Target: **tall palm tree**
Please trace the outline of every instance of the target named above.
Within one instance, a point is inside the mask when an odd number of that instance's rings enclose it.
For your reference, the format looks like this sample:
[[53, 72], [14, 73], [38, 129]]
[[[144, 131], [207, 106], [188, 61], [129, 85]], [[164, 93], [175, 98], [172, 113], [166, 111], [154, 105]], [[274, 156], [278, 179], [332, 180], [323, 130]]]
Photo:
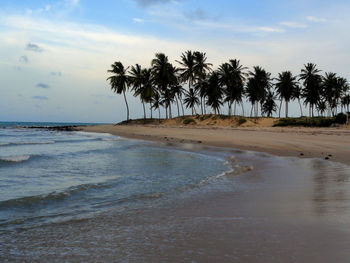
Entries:
[[[245, 71], [249, 68], [243, 66], [240, 64], [240, 60], [234, 59], [229, 61], [233, 73], [234, 87], [234, 92], [231, 93], [234, 102], [238, 104], [241, 104], [242, 109], [242, 113], [244, 116], [244, 108], [242, 100], [244, 95], [244, 83], [248, 75]], [[236, 115], [236, 106], [234, 110], [234, 115]]]
[[155, 94], [156, 93], [156, 89], [153, 83], [152, 69], [148, 68], [146, 68], [142, 70], [141, 74], [142, 92], [141, 96], [142, 96], [143, 101], [150, 104], [150, 116], [151, 120], [153, 118], [152, 113], [152, 98]]
[[320, 100], [317, 105], [317, 109], [319, 113], [320, 116], [324, 117], [324, 113], [327, 109], [327, 105], [325, 100]]
[[[196, 81], [197, 83], [201, 82], [203, 84], [206, 80], [208, 72], [210, 72], [212, 64], [205, 61], [207, 61], [206, 53], [198, 51], [195, 51], [193, 54], [195, 62], [195, 68], [194, 66]], [[195, 91], [199, 91], [201, 108], [201, 115], [205, 114], [205, 103], [203, 103], [203, 100], [205, 100], [205, 93], [201, 92], [197, 89]]]
[[302, 94], [304, 98], [304, 102], [306, 105], [309, 104], [309, 108], [310, 114], [313, 118], [314, 116], [314, 106], [317, 105], [320, 100], [321, 91], [322, 87], [322, 78], [318, 73], [321, 71], [316, 68], [316, 64], [310, 63], [304, 65], [305, 68], [301, 70], [301, 74], [300, 75], [299, 80], [303, 80], [303, 83], [304, 87], [302, 91]]
[[274, 111], [275, 112], [277, 108], [277, 106], [275, 102], [275, 96], [273, 92], [272, 91], [268, 91], [266, 96], [263, 102], [262, 107], [262, 113], [267, 115], [267, 117], [271, 117]]
[[128, 88], [128, 79], [127, 72], [128, 68], [124, 68], [123, 64], [120, 62], [116, 62], [110, 66], [113, 69], [108, 70], [108, 72], [114, 74], [106, 79], [110, 81], [111, 88], [115, 93], [119, 94], [123, 93], [124, 98], [127, 110], [127, 121], [129, 121], [129, 109], [125, 93]]
[[287, 119], [288, 117], [288, 105], [289, 101], [293, 98], [296, 93], [296, 89], [298, 88], [298, 84], [295, 75], [294, 77], [290, 71], [285, 71], [283, 72], [278, 74], [277, 82], [275, 85], [276, 91], [280, 98], [281, 102], [279, 110], [279, 118], [283, 99], [285, 100], [285, 113]]
[[[237, 103], [241, 103], [242, 107], [242, 112], [244, 112], [243, 106], [242, 99], [244, 92], [244, 85], [245, 77], [246, 73], [244, 71], [246, 68], [241, 65], [239, 60], [234, 59], [229, 61], [229, 63], [225, 63], [220, 66], [218, 72], [219, 72], [220, 80], [221, 84], [225, 87], [225, 93], [226, 97], [225, 100], [228, 104], [229, 111], [229, 115], [232, 115], [232, 106], [233, 102]], [[234, 116], [236, 112], [236, 106], [234, 110]]]
[[343, 96], [341, 102], [343, 106], [343, 107], [347, 110], [345, 111], [349, 113], [350, 99], [350, 94], [347, 94]]
[[192, 88], [194, 83], [196, 74], [195, 73], [195, 64], [196, 64], [194, 55], [192, 51], [189, 50], [184, 53], [182, 53], [180, 61], [176, 60], [181, 66], [179, 69], [179, 73], [180, 79], [183, 82], [188, 82], [189, 91]]
[[201, 111], [204, 114], [206, 114], [206, 108], [205, 106], [206, 102], [206, 98], [208, 94], [208, 79], [209, 78], [205, 77], [202, 79], [198, 79], [195, 85], [194, 86], [195, 91], [199, 96], [200, 97]]
[[156, 53], [155, 58], [151, 61], [153, 78], [155, 84], [158, 88], [165, 99], [166, 104], [165, 102], [166, 112], [169, 107], [169, 117], [172, 118], [171, 109], [171, 104], [173, 101], [173, 97], [170, 96], [175, 95], [169, 91], [171, 85], [175, 85], [177, 83], [176, 68], [168, 62], [168, 58], [165, 54], [161, 53]]
[[195, 106], [200, 102], [193, 88], [190, 88], [188, 92], [185, 93], [184, 103], [185, 103], [186, 108], [191, 108], [192, 110], [192, 116], [194, 115], [195, 111]]
[[222, 99], [223, 95], [223, 90], [220, 84], [219, 74], [216, 72], [212, 72], [209, 77], [208, 83], [207, 96], [207, 100], [206, 104], [214, 109], [215, 114], [220, 114], [220, 107], [221, 107], [223, 103]]
[[152, 108], [157, 109], [158, 109], [159, 119], [159, 123], [161, 118], [160, 115], [161, 99], [159, 93], [157, 92], [155, 92], [151, 99]]
[[178, 116], [180, 116], [179, 102], [179, 100], [181, 105], [182, 111], [182, 116], [184, 116], [184, 110], [182, 100], [182, 95], [184, 94], [185, 90], [178, 82], [177, 84], [171, 87], [171, 88], [175, 95], [175, 99], [177, 106], [178, 112]]
[[294, 90], [293, 97], [293, 99], [297, 99], [298, 101], [298, 102], [300, 109], [300, 113], [301, 115], [299, 116], [303, 116], [303, 113], [301, 104], [300, 100], [302, 96], [302, 92], [301, 87], [300, 85], [297, 85]]
[[252, 116], [253, 109], [255, 109], [255, 117], [259, 116], [258, 115], [258, 107], [259, 103], [262, 104], [265, 97], [267, 93], [271, 86], [271, 74], [262, 68], [256, 65], [253, 69], [254, 71], [249, 72], [250, 76], [248, 80], [246, 92], [248, 99], [251, 103], [252, 104], [251, 115]]
[[132, 91], [134, 91], [134, 97], [135, 97], [139, 96], [143, 106], [144, 118], [145, 119], [146, 119], [145, 100], [144, 93], [143, 78], [142, 73], [142, 69], [140, 65], [138, 64], [134, 65], [136, 66], [131, 66], [131, 68], [129, 72], [129, 83], [133, 86]]

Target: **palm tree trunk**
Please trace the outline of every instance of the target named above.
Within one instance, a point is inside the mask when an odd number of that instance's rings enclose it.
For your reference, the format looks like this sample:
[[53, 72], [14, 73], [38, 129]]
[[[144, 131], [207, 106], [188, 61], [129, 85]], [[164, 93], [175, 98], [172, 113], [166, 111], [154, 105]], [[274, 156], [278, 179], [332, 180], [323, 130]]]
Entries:
[[169, 104], [169, 116], [170, 120], [172, 117], [171, 104], [170, 102]]
[[236, 106], [237, 102], [235, 100], [234, 105], [234, 116], [236, 116]]
[[181, 106], [182, 110], [182, 116], [184, 116], [184, 109], [182, 101], [180, 97], [178, 95], [178, 98], [180, 101]]
[[251, 118], [253, 113], [254, 104], [252, 103], [250, 115]]
[[143, 100], [142, 101], [143, 108], [144, 114], [144, 119], [146, 119], [146, 115], [145, 104]]
[[298, 100], [298, 102], [300, 107], [301, 115], [302, 117], [303, 115], [302, 108], [299, 97]]
[[150, 105], [150, 118], [153, 119], [152, 106], [151, 102]]
[[166, 119], [168, 119], [168, 107], [167, 106], [165, 107], [166, 113]]
[[160, 118], [161, 120], [160, 113], [160, 107], [158, 105], [158, 109], [159, 119], [159, 124], [160, 122]]
[[228, 100], [228, 115], [231, 116], [232, 111], [230, 102]]
[[175, 94], [176, 103], [177, 103], [178, 117], [180, 117], [180, 112], [178, 100], [176, 95]]
[[286, 99], [286, 106], [285, 104], [286, 110], [286, 118], [288, 118], [288, 102]]
[[129, 109], [126, 97], [125, 92], [125, 90], [123, 90], [124, 99], [126, 104], [127, 110], [127, 121], [129, 121]]
[[242, 109], [242, 116], [244, 117], [245, 116], [244, 109], [243, 102], [240, 102]]
[[200, 100], [201, 106], [201, 114], [203, 115], [204, 114], [203, 107], [203, 99], [201, 96], [200, 98], [201, 102]]
[[282, 103], [282, 99], [281, 98], [279, 109], [279, 117], [280, 119], [281, 111]]
[[191, 107], [192, 111], [192, 117], [194, 114], [194, 107], [193, 106]]

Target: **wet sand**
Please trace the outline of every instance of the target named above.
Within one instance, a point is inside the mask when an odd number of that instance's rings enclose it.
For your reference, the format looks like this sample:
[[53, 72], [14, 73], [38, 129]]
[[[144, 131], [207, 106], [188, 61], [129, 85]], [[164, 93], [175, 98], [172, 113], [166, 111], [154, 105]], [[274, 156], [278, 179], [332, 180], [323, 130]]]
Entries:
[[158, 141], [185, 143], [197, 143], [220, 147], [236, 148], [261, 152], [265, 152], [281, 156], [293, 156], [307, 158], [315, 158], [328, 159], [333, 161], [340, 162], [350, 165], [350, 128], [307, 128], [291, 127], [293, 128], [263, 127], [231, 128], [218, 127], [172, 126], [136, 125], [100, 125], [96, 126], [81, 127], [82, 130], [93, 132], [103, 132], [130, 138]]

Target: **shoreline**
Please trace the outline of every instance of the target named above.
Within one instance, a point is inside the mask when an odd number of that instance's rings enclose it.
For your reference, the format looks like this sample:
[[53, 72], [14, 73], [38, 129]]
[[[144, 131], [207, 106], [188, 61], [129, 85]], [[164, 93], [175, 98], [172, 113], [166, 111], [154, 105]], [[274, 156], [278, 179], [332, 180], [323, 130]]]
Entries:
[[319, 158], [350, 165], [350, 129], [346, 128], [317, 128], [295, 127], [239, 127], [241, 128], [206, 126], [170, 126], [148, 125], [112, 125], [78, 126], [77, 130], [88, 132], [108, 133], [119, 136], [128, 138], [171, 143], [182, 143], [201, 144], [211, 146], [237, 149], [268, 153], [273, 155], [306, 158]]

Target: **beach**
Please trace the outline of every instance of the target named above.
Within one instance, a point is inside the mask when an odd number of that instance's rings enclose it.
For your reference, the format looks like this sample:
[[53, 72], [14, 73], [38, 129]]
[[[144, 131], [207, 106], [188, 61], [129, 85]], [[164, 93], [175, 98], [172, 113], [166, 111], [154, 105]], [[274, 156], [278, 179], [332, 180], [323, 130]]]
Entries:
[[[245, 262], [346, 262], [350, 255], [348, 247], [350, 240], [350, 167], [346, 158], [349, 134], [347, 128], [316, 129], [312, 128], [233, 127], [185, 127], [145, 125], [92, 125], [77, 127], [78, 131], [55, 131], [43, 129], [2, 129], [1, 166], [4, 184], [0, 204], [0, 261], [8, 262]], [[17, 181], [27, 185], [28, 192], [18, 189]], [[22, 140], [15, 139], [20, 132]], [[12, 151], [11, 157], [6, 157]]]
[[326, 159], [350, 165], [350, 130], [348, 127], [338, 128], [316, 128], [294, 127], [242, 127], [234, 128], [230, 127], [192, 126], [132, 125], [100, 125], [83, 127], [80, 129], [90, 132], [102, 132], [137, 139], [167, 142], [202, 144], [219, 147], [234, 148], [268, 153], [279, 156], [290, 156], [306, 158], [317, 158]]

